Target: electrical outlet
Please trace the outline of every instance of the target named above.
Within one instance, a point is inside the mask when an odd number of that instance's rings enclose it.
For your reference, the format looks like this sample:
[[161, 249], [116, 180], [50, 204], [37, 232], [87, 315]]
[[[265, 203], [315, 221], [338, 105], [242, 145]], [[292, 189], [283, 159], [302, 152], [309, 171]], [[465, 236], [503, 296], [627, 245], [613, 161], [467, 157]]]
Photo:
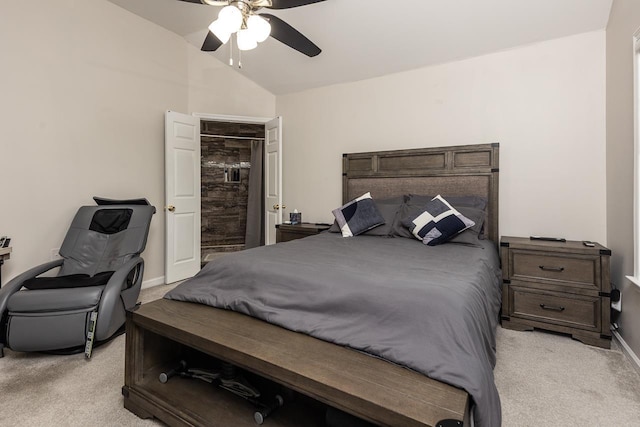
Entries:
[[57, 260], [62, 258], [59, 253], [60, 248], [55, 248], [50, 250], [50, 260], [52, 261]]

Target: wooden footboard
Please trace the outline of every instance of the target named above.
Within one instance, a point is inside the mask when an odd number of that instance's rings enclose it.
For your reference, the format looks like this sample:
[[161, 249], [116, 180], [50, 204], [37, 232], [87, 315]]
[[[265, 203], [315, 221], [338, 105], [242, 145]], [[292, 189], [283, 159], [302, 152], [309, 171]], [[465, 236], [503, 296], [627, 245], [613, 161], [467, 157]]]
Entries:
[[197, 357], [200, 364], [208, 358], [229, 362], [251, 373], [281, 385], [306, 397], [286, 404], [264, 423], [273, 426], [324, 426], [324, 405], [328, 405], [378, 425], [391, 426], [429, 426], [433, 427], [468, 426], [469, 397], [466, 392], [383, 360], [346, 348], [278, 327], [242, 314], [197, 304], [162, 299], [141, 306], [134, 312], [128, 313], [127, 324], [124, 399], [125, 407], [142, 417], [155, 417], [170, 425], [255, 426], [253, 407], [250, 403], [230, 393], [198, 380], [175, 377], [165, 383], [159, 382], [158, 375], [169, 370], [186, 357]]

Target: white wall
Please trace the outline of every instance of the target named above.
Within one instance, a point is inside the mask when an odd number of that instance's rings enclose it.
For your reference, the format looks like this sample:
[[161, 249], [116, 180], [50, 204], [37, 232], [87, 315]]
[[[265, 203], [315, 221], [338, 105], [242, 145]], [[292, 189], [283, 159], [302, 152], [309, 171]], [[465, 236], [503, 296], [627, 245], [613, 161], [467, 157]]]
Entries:
[[277, 97], [277, 114], [284, 117], [284, 201], [290, 210], [298, 208], [307, 221], [332, 221], [331, 209], [341, 204], [341, 154], [347, 152], [500, 142], [500, 230], [502, 235], [547, 235], [579, 240], [593, 240], [606, 244], [605, 107], [605, 31], [596, 31], [465, 60], [348, 84], [343, 84]]
[[633, 34], [640, 26], [640, 3], [636, 0], [614, 0], [607, 29], [607, 101], [607, 209], [608, 221], [607, 226], [608, 238], [612, 252], [612, 281], [623, 291], [622, 311], [619, 321], [621, 336], [636, 355], [640, 355], [640, 289], [625, 278], [626, 275], [634, 276], [633, 219], [634, 131], [633, 110]]
[[[146, 261], [145, 280], [159, 282], [164, 273], [164, 111], [169, 110], [188, 112], [210, 110], [219, 114], [245, 114], [267, 116], [275, 114], [275, 97], [231, 70], [224, 69], [219, 61], [187, 44], [183, 39], [104, 0], [60, 0], [55, 2], [2, 2], [0, 9], [0, 51], [3, 55], [0, 70], [0, 128], [3, 132], [0, 142], [1, 180], [0, 234], [12, 236], [13, 253], [2, 269], [3, 283], [31, 266], [50, 260], [50, 249], [59, 247], [73, 215], [80, 205], [93, 204], [92, 195], [116, 198], [146, 197], [159, 209], [153, 220], [144, 257]], [[205, 81], [211, 69], [220, 69], [214, 74], [224, 80]], [[235, 89], [245, 97], [239, 100], [226, 95]]]
[[275, 96], [252, 81], [235, 71], [235, 69], [207, 54], [203, 54], [199, 49], [189, 45], [189, 112], [244, 116], [253, 117], [275, 117]]

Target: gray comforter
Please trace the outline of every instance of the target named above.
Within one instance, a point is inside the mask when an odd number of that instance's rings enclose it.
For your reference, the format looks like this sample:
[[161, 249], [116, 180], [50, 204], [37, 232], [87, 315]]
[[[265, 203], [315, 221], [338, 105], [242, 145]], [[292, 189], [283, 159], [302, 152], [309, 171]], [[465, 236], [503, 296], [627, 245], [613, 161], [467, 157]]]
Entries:
[[499, 260], [493, 242], [477, 240], [477, 246], [449, 243], [432, 247], [413, 239], [364, 236], [344, 238], [339, 234], [324, 233], [312, 237], [231, 254], [210, 263], [197, 275], [169, 292], [164, 298], [200, 303], [241, 312], [296, 331], [372, 354], [421, 372], [432, 378], [465, 389], [475, 402], [474, 419], [477, 427], [498, 427], [502, 424], [500, 402], [493, 376], [495, 361], [495, 333], [501, 299]]

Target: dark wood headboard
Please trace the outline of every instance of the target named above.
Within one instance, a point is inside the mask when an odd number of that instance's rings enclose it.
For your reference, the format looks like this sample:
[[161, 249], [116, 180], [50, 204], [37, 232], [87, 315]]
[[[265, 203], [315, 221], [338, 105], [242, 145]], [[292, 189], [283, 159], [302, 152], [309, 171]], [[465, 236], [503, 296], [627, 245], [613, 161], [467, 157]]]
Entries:
[[485, 223], [485, 235], [498, 245], [499, 239], [498, 208], [499, 179], [499, 143], [387, 151], [343, 154], [343, 204], [367, 192], [371, 192], [373, 198], [384, 198], [406, 194], [413, 194], [453, 196], [472, 195], [484, 197], [488, 200], [487, 216]]

